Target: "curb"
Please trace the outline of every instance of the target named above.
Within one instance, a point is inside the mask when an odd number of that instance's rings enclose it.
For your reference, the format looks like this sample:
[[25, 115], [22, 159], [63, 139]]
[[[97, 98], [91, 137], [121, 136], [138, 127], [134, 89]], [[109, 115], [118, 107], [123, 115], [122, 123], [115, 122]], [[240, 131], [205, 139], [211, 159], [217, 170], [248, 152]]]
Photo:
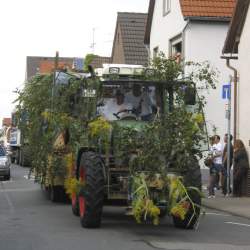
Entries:
[[237, 212], [232, 211], [230, 210], [224, 209], [220, 207], [209, 204], [207, 204], [205, 200], [202, 200], [202, 205], [207, 208], [213, 209], [227, 213], [231, 215], [246, 219], [250, 220], [250, 214], [248, 215], [243, 215]]

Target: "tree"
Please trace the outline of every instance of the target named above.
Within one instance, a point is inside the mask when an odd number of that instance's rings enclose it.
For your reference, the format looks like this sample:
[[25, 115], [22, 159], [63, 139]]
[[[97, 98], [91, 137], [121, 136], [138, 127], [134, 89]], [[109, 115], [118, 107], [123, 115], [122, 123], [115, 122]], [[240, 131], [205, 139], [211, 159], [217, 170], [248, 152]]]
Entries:
[[97, 57], [97, 55], [93, 54], [88, 54], [85, 56], [84, 63], [84, 71], [87, 72], [88, 72], [88, 67], [92, 62], [95, 57]]

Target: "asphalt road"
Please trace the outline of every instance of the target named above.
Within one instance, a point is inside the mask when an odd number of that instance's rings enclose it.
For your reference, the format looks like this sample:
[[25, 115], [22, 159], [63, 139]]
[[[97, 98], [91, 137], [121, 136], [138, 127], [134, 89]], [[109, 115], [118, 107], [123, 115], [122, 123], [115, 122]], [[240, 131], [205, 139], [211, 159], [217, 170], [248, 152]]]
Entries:
[[201, 220], [200, 225], [197, 231], [176, 229], [169, 218], [162, 220], [160, 226], [155, 226], [148, 224], [137, 225], [133, 219], [125, 216], [123, 208], [106, 207], [104, 210], [102, 227], [99, 229], [83, 229], [80, 225], [79, 218], [72, 215], [70, 205], [64, 204], [52, 204], [44, 195], [39, 186], [32, 181], [25, 178], [28, 172], [28, 170], [18, 166], [12, 166], [12, 180], [4, 182], [0, 180], [0, 250], [128, 250], [132, 249], [141, 250], [159, 249], [176, 250], [250, 250], [250, 220], [240, 218], [216, 211], [207, 210], [205, 215]]

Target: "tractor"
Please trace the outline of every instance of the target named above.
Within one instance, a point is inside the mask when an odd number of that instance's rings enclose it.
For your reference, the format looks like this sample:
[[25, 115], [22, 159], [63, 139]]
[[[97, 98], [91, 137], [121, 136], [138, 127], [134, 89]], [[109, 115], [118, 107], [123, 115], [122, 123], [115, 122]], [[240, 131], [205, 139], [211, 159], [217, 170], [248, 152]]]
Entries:
[[[135, 176], [144, 176], [148, 186], [148, 190], [155, 205], [159, 210], [159, 218], [167, 214], [171, 215], [175, 226], [182, 228], [194, 228], [200, 216], [201, 195], [198, 190], [201, 190], [201, 174], [198, 157], [189, 153], [189, 160], [184, 163], [185, 168], [178, 169], [175, 164], [178, 153], [171, 155], [165, 155], [160, 151], [158, 156], [154, 151], [155, 161], [137, 164], [137, 169], [133, 167], [138, 159], [143, 159], [143, 145], [139, 144], [144, 141], [146, 146], [150, 127], [150, 140], [160, 140], [161, 135], [158, 131], [152, 132], [156, 123], [163, 128], [170, 126], [164, 119], [170, 115], [175, 109], [177, 97], [176, 90], [181, 91], [183, 105], [192, 112], [197, 104], [197, 92], [194, 86], [178, 79], [174, 81], [151, 79], [154, 70], [135, 65], [114, 65], [110, 64], [92, 73], [91, 79], [100, 81], [98, 85], [86, 85], [82, 87], [79, 96], [88, 102], [92, 99], [92, 110], [88, 112], [88, 117], [83, 126], [83, 130], [86, 135], [79, 145], [74, 158], [75, 163], [70, 172], [70, 177], [76, 183], [71, 194], [71, 201], [73, 214], [79, 216], [82, 227], [95, 228], [101, 226], [103, 207], [107, 204], [112, 205], [123, 204], [128, 208], [124, 211], [128, 214], [133, 214], [133, 205], [137, 195], [135, 188], [134, 183]], [[161, 185], [162, 179], [157, 172], [158, 162], [168, 179], [181, 178], [184, 187], [193, 187], [186, 193], [194, 205], [186, 204], [185, 218], [181, 218], [170, 213], [169, 189]], [[169, 195], [162, 197], [162, 190]], [[182, 202], [178, 196], [175, 203]], [[138, 148], [134, 147], [138, 143]], [[129, 146], [125, 147], [126, 142]]]

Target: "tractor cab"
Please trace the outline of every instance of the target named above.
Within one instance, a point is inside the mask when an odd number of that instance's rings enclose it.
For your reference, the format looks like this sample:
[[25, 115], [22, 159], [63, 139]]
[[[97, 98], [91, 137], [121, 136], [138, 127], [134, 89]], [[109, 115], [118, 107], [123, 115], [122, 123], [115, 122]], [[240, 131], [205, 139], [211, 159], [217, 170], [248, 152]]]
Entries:
[[131, 120], [147, 122], [153, 121], [157, 117], [172, 110], [174, 103], [174, 85], [178, 85], [182, 88], [186, 97], [187, 104], [193, 106], [195, 103], [196, 94], [193, 88], [190, 92], [190, 88], [185, 88], [185, 83], [181, 82], [172, 83], [148, 80], [149, 76], [153, 73], [152, 69], [141, 66], [135, 65], [111, 64], [104, 64], [104, 68], [96, 70], [97, 77], [100, 77], [102, 85], [102, 92], [97, 104], [97, 114], [103, 116], [107, 121], [126, 120]]
[[109, 121], [124, 120], [130, 120], [146, 122], [152, 121], [159, 113], [164, 111], [164, 98], [173, 100], [170, 96], [171, 88], [169, 88], [170, 91], [163, 87], [162, 83], [150, 81], [145, 79], [148, 69], [135, 65], [109, 64], [109, 65], [106, 64], [102, 70], [98, 68], [97, 73], [100, 76], [102, 85], [102, 92], [101, 97], [98, 101], [97, 106], [97, 113]]

